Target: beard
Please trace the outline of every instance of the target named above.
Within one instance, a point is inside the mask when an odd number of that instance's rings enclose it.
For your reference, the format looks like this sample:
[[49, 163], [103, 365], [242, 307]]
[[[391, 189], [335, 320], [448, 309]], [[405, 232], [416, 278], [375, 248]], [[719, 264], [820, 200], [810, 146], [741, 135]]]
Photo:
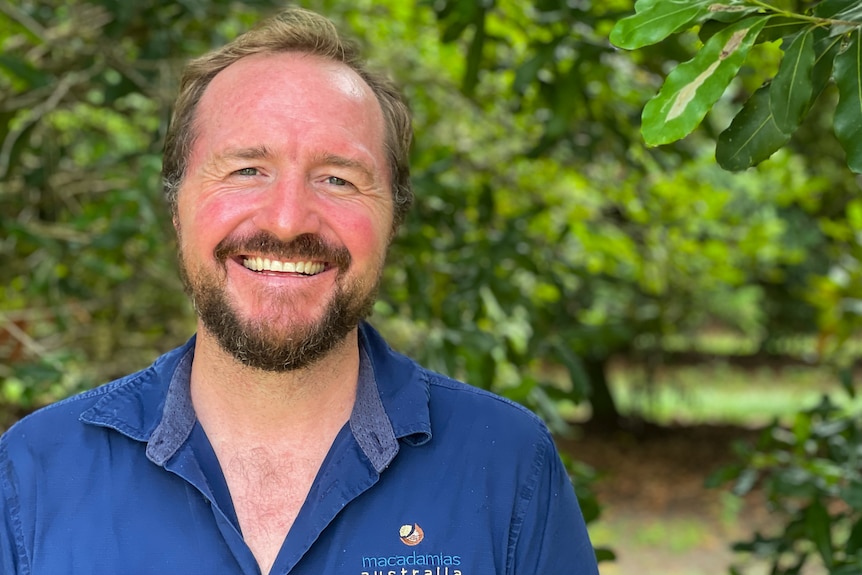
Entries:
[[[248, 367], [271, 372], [285, 372], [307, 368], [324, 357], [346, 338], [372, 311], [382, 274], [382, 264], [371, 283], [359, 279], [348, 282], [344, 275], [352, 260], [346, 248], [331, 246], [315, 235], [304, 234], [289, 242], [283, 242], [270, 233], [260, 232], [250, 237], [224, 240], [215, 248], [214, 255], [223, 272], [222, 276], [199, 267], [192, 273], [185, 260], [180, 242], [179, 262], [180, 274], [187, 294], [191, 297], [197, 314], [203, 325], [214, 337], [223, 350]], [[270, 320], [241, 317], [228, 299], [225, 287], [226, 260], [239, 254], [265, 253], [282, 260], [294, 259], [324, 261], [337, 267], [335, 291], [318, 321], [306, 324], [285, 325], [278, 321], [282, 316]], [[271, 293], [272, 308], [290, 310], [291, 302], [287, 294]]]

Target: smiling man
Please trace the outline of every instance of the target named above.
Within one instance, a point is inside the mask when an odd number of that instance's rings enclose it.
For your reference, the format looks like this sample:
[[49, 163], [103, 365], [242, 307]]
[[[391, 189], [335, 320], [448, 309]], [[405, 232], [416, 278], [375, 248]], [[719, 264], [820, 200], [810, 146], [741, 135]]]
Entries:
[[181, 273], [198, 315], [198, 332], [187, 344], [157, 359], [150, 368], [47, 408], [19, 422], [0, 439], [0, 501], [3, 516], [0, 567], [7, 574], [116, 573], [475, 575], [597, 574], [595, 560], [573, 490], [545, 426], [535, 416], [511, 402], [431, 372], [393, 351], [364, 320], [373, 306], [388, 246], [411, 201], [407, 159], [411, 136], [409, 112], [398, 92], [385, 78], [370, 72], [324, 17], [293, 8], [263, 23], [223, 48], [190, 63], [184, 76], [165, 150], [164, 181], [179, 244]]

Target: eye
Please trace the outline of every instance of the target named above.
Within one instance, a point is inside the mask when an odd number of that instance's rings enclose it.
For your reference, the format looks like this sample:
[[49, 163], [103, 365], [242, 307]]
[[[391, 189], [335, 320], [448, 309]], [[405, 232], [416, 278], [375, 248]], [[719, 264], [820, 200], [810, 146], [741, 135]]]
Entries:
[[344, 179], [340, 178], [336, 176], [329, 176], [326, 181], [330, 184], [337, 186], [347, 186], [351, 183]]
[[242, 168], [232, 173], [240, 176], [254, 176], [259, 174], [259, 171], [255, 168], [248, 167], [246, 168]]

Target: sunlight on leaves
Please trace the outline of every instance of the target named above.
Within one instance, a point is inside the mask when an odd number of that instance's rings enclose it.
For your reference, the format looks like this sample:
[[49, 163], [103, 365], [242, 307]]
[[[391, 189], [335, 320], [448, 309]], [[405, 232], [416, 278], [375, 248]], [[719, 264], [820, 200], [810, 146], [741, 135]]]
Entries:
[[670, 73], [658, 95], [649, 101], [644, 109], [642, 131], [646, 144], [653, 146], [669, 143], [683, 138], [696, 128], [709, 110], [721, 96], [742, 65], [758, 34], [767, 21], [762, 18], [748, 18], [725, 29], [711, 38], [700, 52], [691, 60], [678, 66]]
[[621, 48], [628, 49], [635, 49], [656, 43], [666, 38], [673, 33], [694, 23], [709, 13], [709, 7], [715, 0], [649, 0], [637, 2], [635, 6], [636, 14], [621, 20], [615, 25], [610, 35], [610, 42]]

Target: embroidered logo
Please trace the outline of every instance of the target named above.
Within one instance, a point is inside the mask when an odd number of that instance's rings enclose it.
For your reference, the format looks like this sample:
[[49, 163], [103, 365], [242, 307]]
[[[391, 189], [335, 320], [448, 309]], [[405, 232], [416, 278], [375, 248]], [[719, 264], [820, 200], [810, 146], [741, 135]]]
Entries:
[[[419, 552], [415, 550], [407, 551], [403, 554], [361, 556], [362, 569], [359, 575], [464, 575], [462, 568], [463, 560], [461, 555], [452, 555], [427, 549], [429, 542], [433, 547], [434, 541], [428, 541], [425, 552]], [[413, 548], [424, 540], [424, 531], [417, 523], [402, 525], [399, 529], [399, 537], [402, 543]]]
[[424, 538], [424, 532], [418, 524], [406, 524], [401, 526], [399, 533], [400, 539], [405, 545], [412, 546], [418, 545]]

